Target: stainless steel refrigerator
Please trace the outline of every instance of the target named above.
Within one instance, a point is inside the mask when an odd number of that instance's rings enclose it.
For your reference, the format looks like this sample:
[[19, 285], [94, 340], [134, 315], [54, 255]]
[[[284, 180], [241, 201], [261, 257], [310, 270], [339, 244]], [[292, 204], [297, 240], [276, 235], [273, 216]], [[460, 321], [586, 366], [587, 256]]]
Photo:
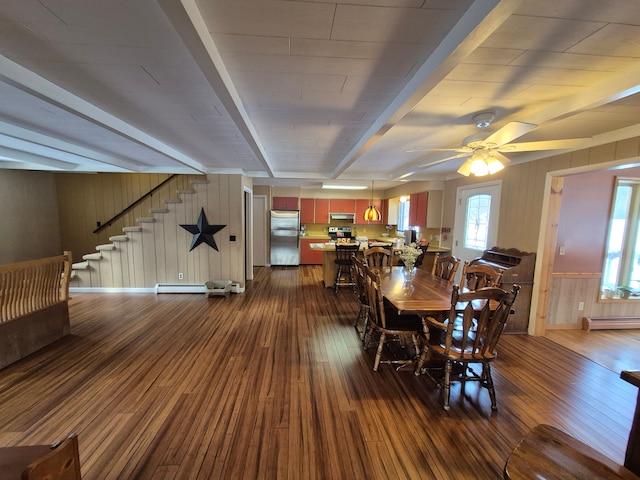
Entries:
[[271, 247], [270, 254], [270, 261], [271, 265], [299, 265], [299, 236], [300, 228], [299, 211], [279, 210], [271, 210], [270, 229], [271, 229], [270, 238], [270, 243]]

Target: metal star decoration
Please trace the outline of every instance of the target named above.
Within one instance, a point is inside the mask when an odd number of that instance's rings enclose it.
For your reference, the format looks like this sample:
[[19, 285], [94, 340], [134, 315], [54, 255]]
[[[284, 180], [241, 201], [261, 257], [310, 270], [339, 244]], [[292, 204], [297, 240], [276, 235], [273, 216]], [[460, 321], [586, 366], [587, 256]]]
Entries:
[[191, 251], [196, 247], [202, 243], [205, 243], [217, 251], [219, 251], [215, 241], [213, 235], [227, 226], [225, 225], [209, 225], [203, 208], [202, 209], [197, 224], [191, 225], [179, 225], [183, 228], [193, 234], [192, 242], [189, 251]]

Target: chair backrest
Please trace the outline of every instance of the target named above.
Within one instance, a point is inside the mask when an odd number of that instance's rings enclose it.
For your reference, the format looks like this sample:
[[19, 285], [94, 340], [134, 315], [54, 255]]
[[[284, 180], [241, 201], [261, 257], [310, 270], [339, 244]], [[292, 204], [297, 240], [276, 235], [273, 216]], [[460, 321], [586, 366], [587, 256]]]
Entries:
[[469, 262], [465, 261], [463, 266], [461, 282], [468, 290], [476, 290], [487, 287], [496, 287], [501, 285], [503, 270], [499, 270], [489, 265], [484, 264], [470, 265]]
[[460, 293], [458, 285], [454, 285], [451, 300], [451, 305], [444, 344], [445, 348], [444, 354], [452, 357], [465, 358], [468, 362], [470, 358], [479, 362], [493, 359], [496, 355], [496, 348], [507, 321], [520, 288], [517, 284], [509, 293], [497, 287], [488, 287], [464, 293]]
[[356, 293], [360, 302], [363, 304], [368, 305], [368, 296], [365, 278], [365, 265], [363, 261], [354, 254], [352, 257], [352, 261], [354, 266], [355, 272]]
[[392, 251], [386, 248], [382, 247], [373, 247], [365, 250], [364, 255], [368, 266], [373, 267], [392, 266]]
[[354, 244], [336, 244], [336, 261], [347, 263], [351, 263], [352, 255], [357, 253], [359, 250], [359, 244], [358, 243]]
[[364, 270], [365, 275], [364, 279], [368, 297], [368, 301], [370, 312], [370, 322], [376, 326], [386, 329], [386, 321], [383, 297], [380, 287], [380, 276], [378, 270], [373, 269], [365, 265]]
[[447, 280], [450, 282], [453, 282], [460, 262], [460, 259], [450, 255], [442, 256], [438, 253], [436, 253], [431, 273], [434, 275]]
[[81, 478], [78, 439], [77, 434], [73, 434], [58, 444], [53, 446], [50, 452], [29, 464], [22, 474], [22, 480], [80, 480]]

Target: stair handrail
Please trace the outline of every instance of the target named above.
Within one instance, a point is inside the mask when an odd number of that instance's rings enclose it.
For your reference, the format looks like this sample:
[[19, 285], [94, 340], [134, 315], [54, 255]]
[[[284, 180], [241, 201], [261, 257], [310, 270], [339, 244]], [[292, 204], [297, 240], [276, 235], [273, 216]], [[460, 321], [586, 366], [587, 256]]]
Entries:
[[94, 234], [99, 232], [111, 225], [114, 221], [118, 219], [136, 206], [148, 197], [152, 196], [154, 193], [171, 180], [179, 174], [173, 174], [155, 187], [145, 194], [123, 209], [122, 211], [115, 215], [107, 221], [101, 224], [93, 232]]

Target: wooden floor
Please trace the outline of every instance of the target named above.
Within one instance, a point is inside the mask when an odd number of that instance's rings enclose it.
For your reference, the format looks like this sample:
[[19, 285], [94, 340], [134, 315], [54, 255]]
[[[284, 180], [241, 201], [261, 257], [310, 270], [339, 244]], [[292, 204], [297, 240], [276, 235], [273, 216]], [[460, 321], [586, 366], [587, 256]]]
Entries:
[[554, 424], [622, 464], [638, 390], [620, 379], [617, 373], [545, 338], [505, 335], [494, 369], [499, 411], [492, 413], [487, 392], [470, 383], [463, 399], [457, 386], [452, 391], [452, 409], [447, 413], [440, 407], [440, 392], [428, 379], [383, 365], [379, 372], [372, 372], [373, 351], [364, 352], [352, 324], [357, 308], [350, 294], [322, 288], [320, 267], [293, 268], [259, 268], [244, 294], [204, 299], [204, 295], [104, 294], [74, 293], [71, 302], [72, 335], [22, 361], [0, 371], [0, 446], [53, 442], [74, 431], [79, 434], [83, 478], [91, 479], [500, 479], [506, 457], [524, 434], [538, 423]]

